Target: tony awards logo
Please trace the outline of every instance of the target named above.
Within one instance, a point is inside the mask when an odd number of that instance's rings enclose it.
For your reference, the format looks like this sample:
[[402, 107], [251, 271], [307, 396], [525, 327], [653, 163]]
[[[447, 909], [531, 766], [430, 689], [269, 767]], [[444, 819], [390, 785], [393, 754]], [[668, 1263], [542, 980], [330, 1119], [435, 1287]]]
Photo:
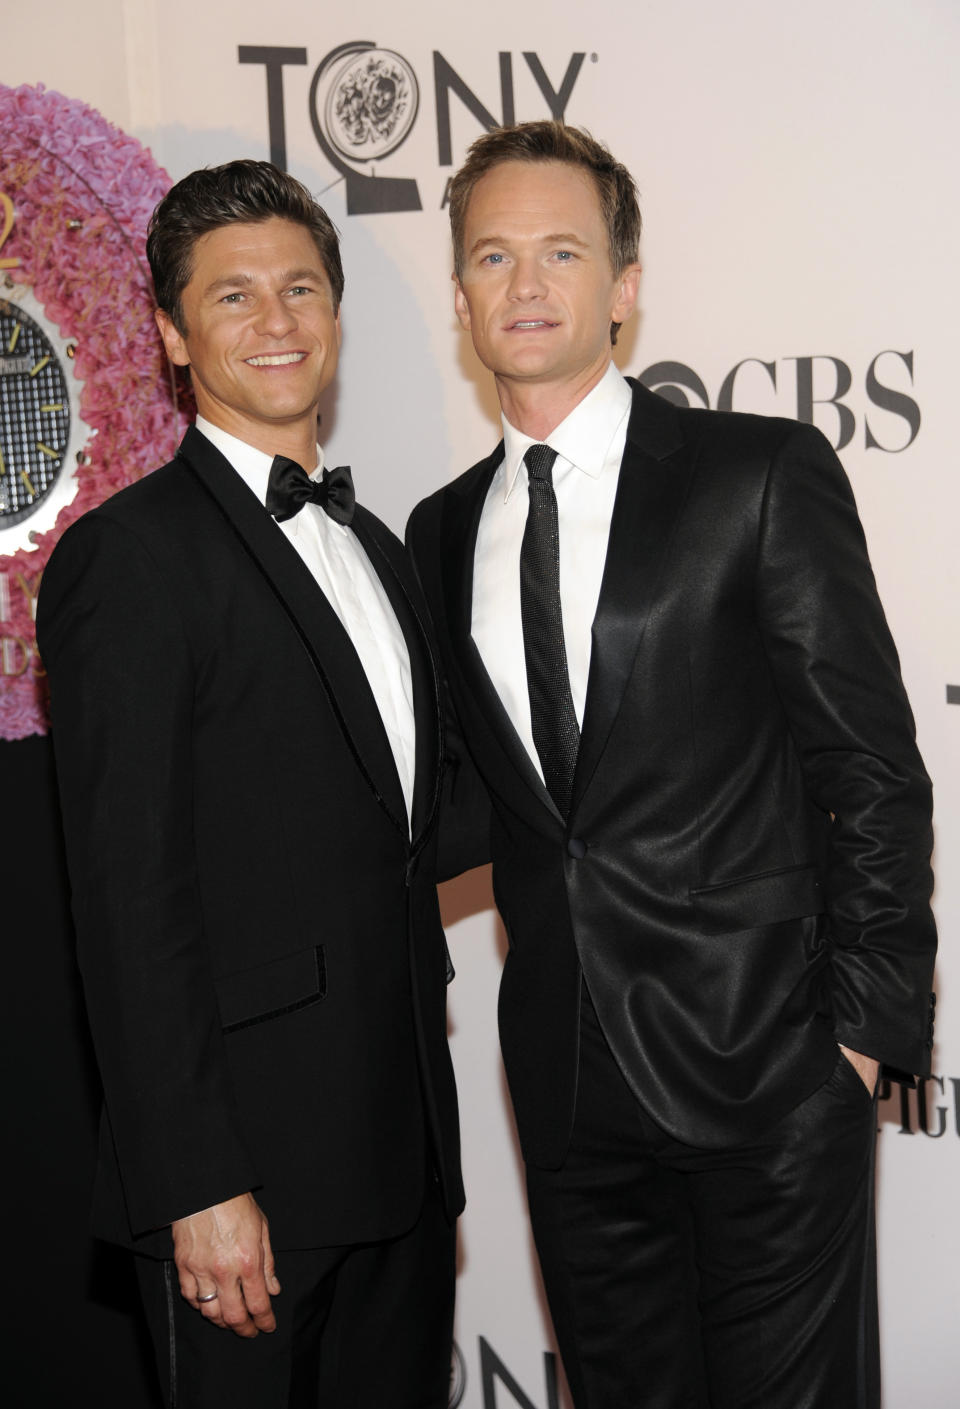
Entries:
[[359, 214], [422, 209], [416, 180], [376, 176], [373, 164], [396, 150], [408, 136], [416, 120], [420, 100], [419, 85], [411, 65], [396, 52], [376, 47], [371, 41], [352, 41], [331, 51], [319, 65], [311, 85], [310, 112], [315, 138], [330, 162], [345, 177], [348, 214]]
[[[344, 177], [347, 215], [359, 215], [422, 210], [420, 190], [415, 179], [379, 176], [374, 166], [391, 156], [409, 135], [419, 117], [420, 89], [416, 73], [405, 57], [372, 41], [350, 40], [330, 50], [315, 69], [309, 88], [309, 116], [315, 139], [331, 165]], [[486, 130], [517, 121], [513, 52], [501, 51], [487, 58], [496, 62], [486, 81], [499, 82], [499, 103], [487, 92], [482, 100], [440, 51], [432, 51], [434, 113], [439, 167], [454, 166], [450, 103], [454, 99]], [[266, 81], [267, 124], [271, 162], [287, 170], [285, 74], [293, 85], [297, 79], [288, 72], [309, 64], [306, 46], [238, 45], [238, 63], [262, 66]], [[521, 59], [551, 118], [564, 122], [566, 109], [587, 56], [585, 52], [573, 52], [559, 81], [551, 78], [538, 52], [524, 50]], [[448, 180], [438, 208], [447, 204]], [[598, 61], [597, 53], [590, 53], [591, 64]]]

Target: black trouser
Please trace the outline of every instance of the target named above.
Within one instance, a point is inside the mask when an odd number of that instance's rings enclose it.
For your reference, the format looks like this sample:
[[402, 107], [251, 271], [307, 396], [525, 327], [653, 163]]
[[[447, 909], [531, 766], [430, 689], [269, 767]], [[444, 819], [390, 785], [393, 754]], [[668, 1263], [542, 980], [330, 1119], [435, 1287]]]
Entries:
[[573, 1138], [565, 1165], [556, 1172], [527, 1168], [531, 1218], [556, 1334], [577, 1409], [880, 1409], [873, 1181], [876, 1118], [874, 1102], [854, 1068], [839, 1052], [836, 1068], [823, 1086], [758, 1138], [717, 1152], [694, 1149], [667, 1136], [640, 1109], [611, 1055], [588, 999], [582, 1010], [580, 1076]]
[[447, 1409], [449, 1385], [455, 1274], [455, 1230], [445, 1219], [437, 1185], [430, 1179], [424, 1207], [417, 1225], [402, 1237], [367, 1245], [276, 1252], [276, 1264], [282, 1292], [272, 1300], [278, 1329], [249, 1341], [211, 1324], [181, 1298], [175, 1265], [137, 1256], [137, 1270], [166, 1403], [170, 1409], [393, 1409]]

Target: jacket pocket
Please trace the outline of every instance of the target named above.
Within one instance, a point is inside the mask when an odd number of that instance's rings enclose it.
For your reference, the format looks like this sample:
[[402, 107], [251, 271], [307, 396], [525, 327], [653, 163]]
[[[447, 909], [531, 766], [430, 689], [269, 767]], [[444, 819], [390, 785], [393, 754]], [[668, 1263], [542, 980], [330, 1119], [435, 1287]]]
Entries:
[[698, 914], [716, 932], [736, 931], [822, 913], [825, 909], [824, 890], [815, 866], [794, 866], [712, 886], [691, 890], [690, 897]]
[[292, 1013], [322, 1000], [326, 993], [326, 971], [323, 945], [319, 945], [298, 951], [279, 959], [217, 979], [215, 984], [223, 1031], [227, 1033]]

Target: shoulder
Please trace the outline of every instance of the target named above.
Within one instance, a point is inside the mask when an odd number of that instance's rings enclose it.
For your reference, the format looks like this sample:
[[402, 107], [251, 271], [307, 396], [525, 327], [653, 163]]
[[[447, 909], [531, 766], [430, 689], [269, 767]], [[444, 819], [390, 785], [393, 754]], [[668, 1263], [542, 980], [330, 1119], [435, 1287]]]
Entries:
[[703, 450], [716, 456], [728, 456], [739, 460], [750, 459], [771, 462], [786, 454], [810, 455], [835, 459], [835, 454], [823, 434], [814, 426], [785, 418], [744, 413], [690, 408], [679, 412], [688, 437]]
[[90, 543], [114, 539], [119, 542], [138, 538], [143, 528], [155, 527], [158, 520], [158, 502], [175, 499], [174, 483], [182, 472], [175, 462], [170, 462], [120, 490], [82, 515], [66, 528], [57, 542], [44, 573], [44, 581], [55, 576], [57, 568], [76, 554], [88, 552]]
[[439, 530], [447, 507], [463, 502], [470, 503], [476, 495], [486, 493], [492, 473], [503, 459], [503, 443], [501, 440], [494, 450], [451, 481], [442, 486], [417, 504], [409, 517], [407, 528], [407, 544], [420, 535]]
[[98, 600], [108, 591], [113, 594], [120, 583], [124, 593], [159, 591], [169, 595], [177, 584], [192, 582], [198, 571], [215, 574], [225, 552], [232, 552], [233, 536], [225, 531], [223, 518], [187, 463], [180, 455], [130, 484], [78, 518], [63, 532], [44, 570], [38, 607], [47, 621], [54, 606], [68, 598]]
[[[785, 522], [795, 514], [805, 523], [832, 505], [847, 513], [856, 507], [849, 481], [832, 445], [814, 425], [785, 418], [677, 405], [632, 381], [634, 399], [627, 444], [661, 462], [664, 468], [688, 475], [687, 503], [711, 521], [758, 526], [772, 513]], [[643, 460], [633, 462], [643, 470]]]
[[681, 444], [718, 457], [728, 455], [737, 459], [760, 458], [768, 460], [778, 455], [784, 446], [794, 444], [833, 454], [824, 436], [813, 426], [786, 418], [733, 411], [721, 411], [678, 404], [650, 390], [634, 379], [626, 378], [634, 399], [628, 436], [668, 450]]
[[159, 610], [160, 603], [169, 598], [168, 583], [173, 574], [162, 546], [161, 516], [157, 511], [157, 494], [164, 478], [180, 476], [179, 468], [169, 465], [152, 472], [81, 516], [63, 532], [44, 569], [37, 607], [37, 637], [48, 669], [71, 633], [124, 629], [132, 634], [145, 625], [145, 603]]
[[109, 533], [112, 529], [152, 533], [161, 527], [166, 519], [182, 505], [184, 500], [194, 498], [192, 476], [182, 459], [174, 459], [113, 494], [77, 519], [62, 535], [58, 548], [67, 541], [99, 532]]
[[[781, 417], [669, 405], [665, 416], [671, 418], [676, 436], [671, 447], [686, 454], [695, 466], [696, 480], [702, 486], [709, 482], [728, 493], [740, 490], [751, 497], [767, 495], [772, 486], [797, 482], [801, 488], [805, 481], [823, 480], [844, 496], [851, 493], [845, 472], [829, 440], [813, 425]], [[638, 388], [643, 397], [636, 396], [630, 435], [638, 424], [642, 428], [644, 411], [649, 412], [651, 400], [663, 400]], [[654, 413], [663, 431], [662, 410]]]

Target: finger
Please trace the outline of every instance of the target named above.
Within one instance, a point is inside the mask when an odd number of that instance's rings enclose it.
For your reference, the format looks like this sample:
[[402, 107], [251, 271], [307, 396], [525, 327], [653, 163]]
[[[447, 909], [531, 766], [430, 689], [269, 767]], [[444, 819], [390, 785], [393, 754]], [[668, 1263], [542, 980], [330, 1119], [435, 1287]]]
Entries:
[[195, 1310], [204, 1314], [207, 1319], [216, 1321], [220, 1314], [218, 1286], [215, 1281], [202, 1274], [195, 1274], [187, 1267], [178, 1268], [180, 1293], [184, 1300]]
[[258, 1334], [258, 1330], [248, 1310], [240, 1280], [235, 1280], [228, 1285], [220, 1284], [219, 1289], [219, 1302], [212, 1305], [219, 1305], [219, 1323], [243, 1338], [253, 1338]]
[[185, 1269], [180, 1269], [179, 1287], [182, 1298], [195, 1310], [200, 1310], [200, 1303], [199, 1299], [202, 1289], [196, 1278]]
[[258, 1272], [242, 1279], [243, 1299], [248, 1312], [258, 1330], [272, 1332], [276, 1327], [276, 1320], [272, 1308], [264, 1272]]
[[[200, 1281], [190, 1275], [183, 1278], [180, 1285], [181, 1295], [188, 1304], [213, 1324], [223, 1327], [224, 1323], [221, 1315], [219, 1293], [214, 1282], [208, 1288]], [[192, 1285], [192, 1291], [188, 1290]]]
[[218, 1291], [210, 1301], [202, 1301], [198, 1298], [198, 1310], [203, 1317], [212, 1324], [222, 1329], [226, 1329], [226, 1323], [223, 1318], [221, 1308], [219, 1292]]
[[264, 1218], [261, 1231], [261, 1241], [263, 1249], [264, 1264], [263, 1268], [266, 1285], [271, 1296], [278, 1294], [282, 1289], [276, 1273], [275, 1261], [269, 1237], [269, 1230], [266, 1219]]

